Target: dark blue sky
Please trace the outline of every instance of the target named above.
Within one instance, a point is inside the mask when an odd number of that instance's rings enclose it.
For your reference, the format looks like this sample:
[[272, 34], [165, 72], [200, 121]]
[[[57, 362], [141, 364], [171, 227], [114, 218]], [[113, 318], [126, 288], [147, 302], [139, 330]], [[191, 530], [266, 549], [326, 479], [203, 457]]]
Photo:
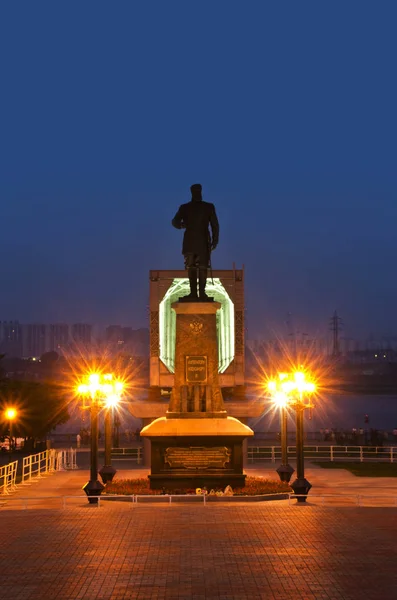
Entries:
[[216, 204], [221, 227], [220, 243], [212, 260], [216, 269], [245, 265], [248, 335], [255, 338], [269, 327], [282, 331], [289, 310], [305, 331], [325, 331], [334, 308], [344, 318], [346, 335], [364, 337], [369, 333], [397, 335], [396, 217], [397, 165], [396, 2], [337, 1], [333, 2], [228, 2], [4, 2], [0, 10], [0, 45], [1, 67], [0, 196], [1, 208], [0, 319], [27, 321], [79, 321], [147, 325], [148, 269], [181, 268], [181, 235], [169, 224], [180, 203], [190, 200], [189, 184], [201, 181], [205, 199]]

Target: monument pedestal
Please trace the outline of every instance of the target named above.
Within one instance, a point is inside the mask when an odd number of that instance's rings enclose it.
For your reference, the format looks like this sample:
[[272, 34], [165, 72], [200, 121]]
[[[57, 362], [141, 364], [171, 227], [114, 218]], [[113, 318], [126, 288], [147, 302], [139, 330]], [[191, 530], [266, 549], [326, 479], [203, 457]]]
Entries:
[[245, 480], [243, 469], [243, 440], [253, 435], [253, 431], [237, 419], [227, 416], [218, 379], [218, 356], [216, 326], [216, 312], [221, 308], [218, 302], [178, 302], [171, 307], [177, 312], [176, 327], [175, 374], [173, 389], [166, 416], [155, 420], [141, 431], [141, 436], [151, 439], [151, 463], [150, 488], [155, 489], [168, 489], [206, 487], [210, 489], [216, 487], [243, 487]]

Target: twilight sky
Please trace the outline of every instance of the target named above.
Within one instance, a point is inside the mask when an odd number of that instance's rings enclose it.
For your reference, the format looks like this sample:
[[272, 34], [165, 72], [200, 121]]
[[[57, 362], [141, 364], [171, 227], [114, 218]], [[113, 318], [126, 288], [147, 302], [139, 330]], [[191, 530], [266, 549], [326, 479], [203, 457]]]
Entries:
[[336, 308], [344, 321], [346, 336], [365, 338], [368, 334], [397, 336], [397, 173], [397, 118], [396, 38], [397, 6], [396, 0], [377, 2], [361, 0], [257, 2], [226, 1], [60, 2], [3, 2], [0, 9], [1, 113], [0, 144], [0, 320], [118, 323], [138, 327], [147, 325], [148, 269], [182, 268], [181, 233], [170, 226], [178, 205], [190, 199], [189, 185], [201, 181], [204, 199], [216, 204], [221, 229], [220, 244], [213, 257], [214, 269], [245, 265], [248, 336], [253, 339], [271, 329], [283, 333], [288, 311], [293, 313], [297, 327], [308, 332], [326, 332], [330, 315]]

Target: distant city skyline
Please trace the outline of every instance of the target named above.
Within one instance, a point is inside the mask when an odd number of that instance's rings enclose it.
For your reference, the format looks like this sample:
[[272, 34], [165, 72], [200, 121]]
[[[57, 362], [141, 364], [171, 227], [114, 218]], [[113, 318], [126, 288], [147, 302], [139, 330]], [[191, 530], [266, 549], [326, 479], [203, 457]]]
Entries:
[[[7, 321], [0, 318], [0, 353], [23, 358], [38, 357], [46, 352], [55, 351], [61, 354], [82, 353], [92, 347], [105, 344], [115, 351], [134, 351], [143, 356], [149, 353], [149, 327], [135, 328], [119, 324], [109, 324], [103, 327], [92, 323], [68, 323], [64, 322], [52, 323], [24, 323], [18, 320]], [[333, 331], [325, 326], [324, 331], [314, 335], [293, 328], [292, 323], [286, 325], [284, 332], [275, 336], [270, 332], [262, 336], [254, 333], [246, 336], [246, 346], [254, 352], [265, 348], [276, 351], [285, 348], [310, 348], [319, 355], [331, 355], [333, 351]], [[377, 336], [370, 334], [362, 338], [356, 338], [345, 336], [342, 329], [339, 334], [339, 347], [341, 355], [361, 351], [374, 351], [386, 349], [397, 350], [397, 336]]]
[[22, 323], [17, 320], [9, 321], [0, 320], [0, 353], [5, 353], [8, 357], [29, 358], [38, 358], [46, 352], [55, 351], [60, 354], [84, 354], [93, 348], [105, 345], [109, 350], [133, 352], [143, 356], [148, 354], [149, 344], [149, 332], [147, 328], [134, 329], [120, 325], [110, 325], [105, 330], [101, 330], [94, 325], [86, 323]]

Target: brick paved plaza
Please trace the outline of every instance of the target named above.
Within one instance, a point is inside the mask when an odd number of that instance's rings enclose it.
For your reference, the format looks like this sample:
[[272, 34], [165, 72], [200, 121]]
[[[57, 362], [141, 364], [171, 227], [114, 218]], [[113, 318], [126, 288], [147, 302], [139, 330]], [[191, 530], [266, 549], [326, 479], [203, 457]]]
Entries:
[[54, 599], [146, 599], [197, 598], [249, 599], [260, 598], [286, 600], [296, 598], [304, 600], [341, 599], [395, 599], [397, 595], [397, 508], [374, 508], [299, 506], [282, 502], [195, 505], [136, 505], [120, 502], [104, 502], [99, 509], [76, 498], [65, 509], [45, 507], [25, 510], [4, 506], [0, 511], [0, 529], [2, 536], [0, 571], [1, 598], [49, 600]]

